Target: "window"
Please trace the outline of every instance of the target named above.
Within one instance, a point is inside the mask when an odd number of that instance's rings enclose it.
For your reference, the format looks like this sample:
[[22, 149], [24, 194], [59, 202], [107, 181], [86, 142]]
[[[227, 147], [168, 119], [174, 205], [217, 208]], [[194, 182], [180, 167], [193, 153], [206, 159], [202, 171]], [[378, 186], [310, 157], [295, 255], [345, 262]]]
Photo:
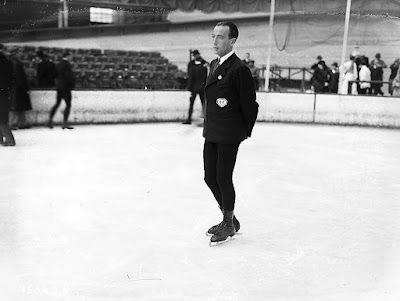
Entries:
[[103, 8], [94, 7], [90, 7], [90, 22], [97, 23], [113, 23], [113, 15], [114, 11], [113, 9]]

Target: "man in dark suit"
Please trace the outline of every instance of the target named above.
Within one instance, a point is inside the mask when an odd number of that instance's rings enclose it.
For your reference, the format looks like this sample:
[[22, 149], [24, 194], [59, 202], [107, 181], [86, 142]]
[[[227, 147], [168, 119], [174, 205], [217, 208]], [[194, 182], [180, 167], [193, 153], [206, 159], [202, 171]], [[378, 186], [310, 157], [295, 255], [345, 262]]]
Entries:
[[0, 144], [6, 146], [15, 146], [15, 140], [11, 130], [8, 123], [9, 121], [10, 99], [10, 94], [13, 82], [13, 78], [14, 70], [13, 63], [7, 58], [3, 52], [3, 45], [0, 44]]
[[50, 61], [48, 57], [45, 53], [41, 51], [37, 51], [37, 56], [39, 60], [37, 67], [37, 75], [36, 73], [38, 83], [38, 87], [43, 88], [51, 88], [55, 86], [55, 82], [56, 70], [55, 64], [51, 61]]
[[205, 88], [206, 104], [203, 134], [205, 141], [203, 153], [204, 159], [205, 181], [216, 199], [223, 214], [223, 221], [207, 230], [207, 235], [212, 235], [210, 245], [226, 241], [239, 230], [240, 224], [234, 215], [235, 197], [235, 192], [232, 179], [233, 172], [240, 143], [251, 135], [258, 113], [258, 107], [253, 78], [249, 69], [236, 55], [232, 50], [238, 37], [238, 30], [236, 25], [231, 22], [220, 22], [215, 27], [212, 35], [214, 51], [218, 58], [212, 61]]
[[70, 115], [72, 96], [71, 91], [74, 89], [75, 81], [70, 62], [71, 56], [69, 52], [65, 52], [62, 59], [56, 66], [56, 85], [57, 95], [56, 104], [52, 108], [50, 112], [50, 118], [48, 124], [48, 128], [53, 128], [53, 118], [57, 110], [61, 103], [62, 99], [64, 99], [66, 106], [64, 113], [64, 117], [62, 127], [62, 129], [74, 129], [68, 123], [69, 113]]
[[14, 69], [14, 83], [13, 88], [11, 94], [11, 110], [10, 125], [13, 130], [18, 129], [26, 129], [31, 127], [27, 124], [26, 111], [32, 110], [32, 108], [29, 91], [30, 89], [27, 76], [24, 68], [23, 64], [20, 59], [21, 57], [21, 52], [19, 47], [15, 47], [15, 48], [11, 50], [10, 59], [13, 63]]
[[189, 62], [187, 70], [188, 76], [188, 90], [191, 92], [189, 109], [188, 116], [187, 120], [182, 123], [185, 124], [191, 124], [194, 103], [198, 94], [201, 101], [203, 113], [204, 113], [204, 103], [205, 99], [204, 94], [204, 88], [207, 77], [207, 67], [208, 63], [202, 58], [198, 50], [194, 50], [192, 53], [195, 58]]

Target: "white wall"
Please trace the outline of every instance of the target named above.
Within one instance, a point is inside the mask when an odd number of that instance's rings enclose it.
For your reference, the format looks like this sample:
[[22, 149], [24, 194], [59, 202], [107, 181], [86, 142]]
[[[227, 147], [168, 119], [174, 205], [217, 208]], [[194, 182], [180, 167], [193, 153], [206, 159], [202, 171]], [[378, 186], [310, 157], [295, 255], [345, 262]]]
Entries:
[[394, 127], [400, 127], [400, 98], [384, 97], [356, 96], [332, 95], [318, 95], [317, 100], [316, 107], [315, 122], [326, 123], [360, 125], [381, 126]]
[[[316, 97], [312, 94], [280, 93], [268, 93], [258, 92], [257, 97], [260, 107], [258, 121], [283, 122], [295, 122], [358, 125], [393, 127], [400, 128], [400, 98], [357, 96], [329, 95], [318, 94]], [[71, 123], [119, 123], [142, 122], [178, 121], [183, 121], [187, 116], [190, 94], [186, 91], [139, 91], [135, 90], [129, 91], [105, 91], [73, 91], [72, 110], [70, 118]], [[31, 91], [33, 110], [28, 116], [30, 122], [35, 125], [44, 125], [48, 120], [48, 115], [56, 97], [55, 91]], [[201, 110], [200, 99], [196, 98], [193, 119], [201, 119]], [[63, 103], [55, 118], [55, 122], [62, 122]]]

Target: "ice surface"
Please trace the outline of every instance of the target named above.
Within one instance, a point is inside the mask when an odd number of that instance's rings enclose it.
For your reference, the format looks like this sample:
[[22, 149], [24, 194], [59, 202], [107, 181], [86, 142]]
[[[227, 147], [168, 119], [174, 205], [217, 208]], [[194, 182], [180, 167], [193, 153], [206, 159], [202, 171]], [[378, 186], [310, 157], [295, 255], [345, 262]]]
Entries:
[[400, 276], [400, 131], [394, 130], [349, 127], [272, 124], [257, 123], [252, 138], [241, 145], [234, 176], [237, 195], [236, 214], [241, 223], [241, 233], [234, 241], [210, 248], [205, 231], [222, 218], [215, 201], [203, 181], [201, 128], [171, 123], [153, 124], [78, 126], [72, 131], [40, 128], [14, 131], [18, 147], [12, 148], [0, 147], [0, 262], [1, 300], [155, 300], [308, 300], [399, 300], [398, 280]]

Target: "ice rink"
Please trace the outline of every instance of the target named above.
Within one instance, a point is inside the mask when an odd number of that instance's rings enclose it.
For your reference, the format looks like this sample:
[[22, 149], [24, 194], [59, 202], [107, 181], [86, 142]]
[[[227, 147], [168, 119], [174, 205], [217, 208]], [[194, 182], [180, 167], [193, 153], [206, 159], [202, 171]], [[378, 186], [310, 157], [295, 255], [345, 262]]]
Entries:
[[174, 123], [150, 124], [76, 126], [74, 130], [38, 128], [14, 131], [17, 146], [13, 148], [0, 147], [0, 299], [5, 301], [22, 300], [69, 300], [111, 301], [118, 300], [172, 301], [211, 300], [219, 301], [296, 300], [400, 300], [400, 134], [399, 130], [329, 126], [257, 123], [252, 137], [240, 146], [234, 177], [237, 199], [235, 212], [241, 223], [241, 235], [236, 235], [234, 241], [210, 248], [204, 231], [222, 219], [217, 205], [203, 181], [202, 150], [203, 145], [202, 128]]

